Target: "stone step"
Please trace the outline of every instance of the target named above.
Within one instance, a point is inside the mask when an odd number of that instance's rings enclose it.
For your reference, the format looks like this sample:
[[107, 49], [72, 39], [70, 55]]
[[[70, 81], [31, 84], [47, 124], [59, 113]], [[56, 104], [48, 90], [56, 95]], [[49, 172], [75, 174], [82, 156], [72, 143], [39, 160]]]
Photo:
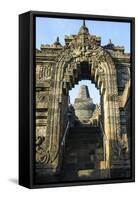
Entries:
[[85, 141], [89, 140], [87, 141], [91, 140], [96, 141], [100, 138], [101, 138], [101, 136], [100, 129], [96, 127], [91, 127], [93, 128], [88, 127], [84, 128], [84, 127], [82, 128], [74, 128], [70, 129], [69, 134], [68, 132], [67, 140], [71, 141], [74, 140], [78, 140], [78, 142], [84, 140], [82, 141], [86, 140]]
[[90, 134], [95, 133], [100, 133], [100, 128], [98, 127], [77, 127], [75, 128], [71, 128], [70, 130], [70, 134], [75, 134], [84, 133], [82, 134], [88, 133], [92, 133]]
[[[63, 170], [63, 176], [67, 178], [69, 180], [81, 180], [91, 178], [91, 179], [100, 178], [100, 176], [99, 169], [97, 172], [96, 165], [97, 167], [94, 152], [95, 148], [101, 148], [102, 146], [102, 138], [101, 134], [100, 129], [99, 127], [75, 127], [70, 129], [66, 139], [64, 155]], [[98, 146], [95, 145], [99, 144], [98, 145]]]

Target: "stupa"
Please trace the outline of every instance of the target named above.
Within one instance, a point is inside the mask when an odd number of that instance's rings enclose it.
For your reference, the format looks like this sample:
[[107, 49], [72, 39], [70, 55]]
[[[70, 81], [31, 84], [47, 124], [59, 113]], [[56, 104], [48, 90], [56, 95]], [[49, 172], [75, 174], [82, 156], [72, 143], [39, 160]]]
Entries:
[[88, 123], [90, 119], [92, 116], [92, 114], [95, 109], [95, 104], [93, 102], [92, 98], [90, 98], [89, 89], [88, 91], [88, 86], [84, 85], [81, 85], [80, 88], [78, 96], [75, 100], [74, 104], [75, 114], [78, 118], [80, 122], [84, 123]]

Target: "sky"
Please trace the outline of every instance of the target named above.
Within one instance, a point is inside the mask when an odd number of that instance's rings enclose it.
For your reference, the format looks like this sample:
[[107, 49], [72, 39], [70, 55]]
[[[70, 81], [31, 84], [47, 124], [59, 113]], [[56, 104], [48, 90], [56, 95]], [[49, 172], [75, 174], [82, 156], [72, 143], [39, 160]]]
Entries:
[[[41, 44], [53, 44], [58, 36], [61, 44], [64, 45], [64, 36], [67, 35], [77, 34], [82, 24], [82, 20], [74, 19], [64, 19], [54, 18], [40, 17], [36, 17], [36, 48], [40, 49]], [[85, 20], [85, 24], [89, 30], [89, 34], [99, 36], [101, 37], [101, 45], [106, 45], [108, 42], [110, 38], [112, 42], [114, 45], [124, 46], [126, 54], [130, 52], [130, 23], [126, 22], [115, 22], [103, 21]], [[99, 103], [100, 102], [100, 98], [99, 93], [95, 87], [91, 82], [87, 80], [82, 80], [84, 81], [80, 81], [78, 85], [70, 91], [70, 100], [72, 104], [77, 93], [78, 89], [81, 84], [87, 85], [89, 89], [90, 95], [93, 99], [95, 103]]]
[[90, 96], [93, 100], [94, 103], [96, 104], [100, 104], [100, 97], [99, 90], [97, 90], [97, 87], [96, 89], [95, 84], [92, 84], [90, 80], [81, 80], [83, 81], [79, 81], [77, 85], [75, 85], [75, 87], [71, 90], [69, 91], [70, 101], [73, 105], [74, 103], [74, 101], [77, 96], [78, 98], [79, 90], [80, 86], [83, 85], [87, 85], [88, 87], [89, 92]]

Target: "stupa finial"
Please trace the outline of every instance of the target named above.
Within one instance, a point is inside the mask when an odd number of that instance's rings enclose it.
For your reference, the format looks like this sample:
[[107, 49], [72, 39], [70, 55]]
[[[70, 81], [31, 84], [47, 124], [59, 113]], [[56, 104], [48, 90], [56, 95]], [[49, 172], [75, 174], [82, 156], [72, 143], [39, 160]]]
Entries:
[[85, 23], [85, 19], [83, 19], [83, 26], [85, 27], [86, 26]]
[[59, 36], [57, 36], [56, 42], [59, 43]]

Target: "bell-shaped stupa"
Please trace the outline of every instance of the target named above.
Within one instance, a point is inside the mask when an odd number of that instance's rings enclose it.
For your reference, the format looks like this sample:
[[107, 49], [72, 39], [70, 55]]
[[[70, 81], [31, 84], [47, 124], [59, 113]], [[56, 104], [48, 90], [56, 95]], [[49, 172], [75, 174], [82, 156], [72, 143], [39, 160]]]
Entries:
[[92, 114], [95, 108], [95, 104], [93, 104], [93, 101], [91, 97], [90, 99], [90, 96], [88, 88], [86, 85], [81, 85], [80, 88], [78, 96], [75, 100], [74, 104], [75, 114], [81, 122], [87, 123], [92, 116]]

